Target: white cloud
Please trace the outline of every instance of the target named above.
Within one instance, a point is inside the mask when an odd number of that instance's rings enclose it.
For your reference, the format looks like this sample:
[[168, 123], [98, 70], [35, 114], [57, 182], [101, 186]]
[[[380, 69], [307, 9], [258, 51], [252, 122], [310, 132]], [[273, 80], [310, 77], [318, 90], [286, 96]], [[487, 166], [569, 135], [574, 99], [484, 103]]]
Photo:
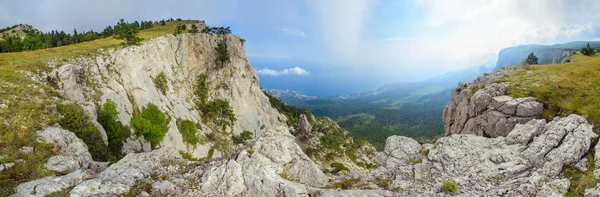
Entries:
[[401, 42], [410, 41], [414, 41], [417, 39], [414, 37], [391, 37], [389, 38], [378, 40], [378, 42]]
[[301, 37], [306, 37], [306, 36], [305, 32], [298, 30], [293, 30], [286, 28], [282, 28], [281, 31], [282, 32], [287, 35]]
[[[542, 0], [514, 1], [482, 0], [473, 1], [467, 0], [413, 0], [414, 5], [422, 8], [422, 12], [411, 29], [398, 29], [393, 32], [381, 32], [390, 22], [378, 22], [395, 18], [376, 18], [383, 16], [389, 17], [391, 13], [378, 15], [382, 6], [388, 6], [385, 1], [369, 0], [358, 0], [350, 4], [342, 0], [320, 1], [314, 0], [312, 4], [319, 15], [323, 28], [322, 36], [330, 57], [339, 65], [348, 66], [375, 72], [379, 74], [395, 73], [398, 78], [425, 77], [443, 73], [443, 72], [486, 63], [495, 59], [501, 49], [522, 44], [552, 44], [569, 41], [590, 32], [599, 25], [600, 15], [596, 14], [600, 7], [600, 1]], [[398, 37], [379, 38], [383, 35], [403, 35]], [[395, 10], [402, 13], [407, 10]]]
[[308, 75], [311, 73], [310, 72], [302, 68], [295, 66], [297, 67], [295, 67], [288, 69], [284, 69], [280, 71], [274, 70], [273, 69], [263, 68], [256, 71], [258, 73], [256, 74], [273, 76], [288, 75]]

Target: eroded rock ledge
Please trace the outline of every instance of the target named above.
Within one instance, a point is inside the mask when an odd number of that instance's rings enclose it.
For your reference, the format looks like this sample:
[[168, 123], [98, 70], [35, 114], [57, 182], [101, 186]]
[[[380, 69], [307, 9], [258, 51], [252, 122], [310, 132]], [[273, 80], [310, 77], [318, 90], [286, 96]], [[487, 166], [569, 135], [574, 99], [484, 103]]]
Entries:
[[443, 120], [445, 128], [444, 135], [447, 136], [453, 134], [471, 134], [481, 136], [492, 137], [505, 136], [518, 124], [523, 124], [535, 118], [539, 118], [543, 112], [543, 104], [538, 102], [535, 98], [531, 97], [523, 98], [514, 98], [505, 95], [505, 91], [508, 85], [504, 83], [497, 83], [498, 79], [507, 75], [503, 70], [495, 73], [483, 75], [471, 83], [462, 83], [452, 91], [451, 99], [449, 103], [443, 111]]

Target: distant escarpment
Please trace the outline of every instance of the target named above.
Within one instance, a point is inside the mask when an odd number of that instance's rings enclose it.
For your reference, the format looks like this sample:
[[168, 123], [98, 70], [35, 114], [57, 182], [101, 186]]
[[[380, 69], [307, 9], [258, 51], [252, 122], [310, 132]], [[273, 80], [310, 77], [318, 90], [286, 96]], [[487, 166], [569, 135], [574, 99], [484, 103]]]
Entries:
[[573, 52], [581, 50], [581, 48], [585, 47], [588, 42], [593, 49], [600, 47], [600, 42], [575, 41], [563, 44], [547, 45], [523, 45], [512, 47], [506, 48], [501, 50], [498, 55], [498, 59], [496, 65], [496, 69], [498, 69], [506, 66], [519, 65], [526, 59], [529, 54], [533, 52], [539, 59], [538, 62], [541, 64], [557, 64], [564, 63], [570, 60], [569, 55]]

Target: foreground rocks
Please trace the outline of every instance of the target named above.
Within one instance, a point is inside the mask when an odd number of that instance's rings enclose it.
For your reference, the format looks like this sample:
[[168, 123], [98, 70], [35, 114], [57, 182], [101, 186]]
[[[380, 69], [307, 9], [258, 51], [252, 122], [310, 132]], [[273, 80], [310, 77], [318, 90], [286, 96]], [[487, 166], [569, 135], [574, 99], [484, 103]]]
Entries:
[[108, 163], [104, 162], [99, 162], [93, 161], [91, 155], [88, 151], [87, 145], [73, 133], [63, 129], [58, 126], [51, 126], [37, 132], [37, 133], [44, 142], [57, 146], [59, 150], [58, 155], [51, 157], [45, 165], [48, 169], [60, 174], [67, 174], [62, 176], [53, 176], [40, 179], [21, 184], [16, 189], [17, 193], [13, 196], [43, 196], [80, 184], [83, 180], [91, 178], [97, 173], [105, 169]]
[[[570, 184], [568, 179], [562, 179], [560, 175], [563, 166], [575, 166], [590, 149], [597, 136], [592, 130], [592, 126], [583, 117], [576, 115], [572, 115], [562, 118], [556, 118], [547, 124], [542, 120], [534, 120], [522, 125], [517, 125], [506, 137], [489, 138], [471, 135], [453, 135], [440, 138], [426, 155], [419, 151], [414, 151], [424, 147], [408, 138], [400, 140], [396, 137], [390, 137], [387, 141], [403, 142], [403, 148], [398, 149], [396, 145], [392, 146], [387, 144], [384, 153], [378, 160], [382, 165], [376, 171], [375, 176], [393, 179], [394, 184], [405, 189], [403, 195], [420, 194], [426, 196], [434, 196], [442, 193], [441, 188], [442, 183], [448, 180], [455, 180], [459, 187], [458, 196], [532, 196], [536, 194], [545, 196], [558, 195], [564, 195]], [[422, 161], [416, 164], [407, 162], [412, 157], [425, 157]]]

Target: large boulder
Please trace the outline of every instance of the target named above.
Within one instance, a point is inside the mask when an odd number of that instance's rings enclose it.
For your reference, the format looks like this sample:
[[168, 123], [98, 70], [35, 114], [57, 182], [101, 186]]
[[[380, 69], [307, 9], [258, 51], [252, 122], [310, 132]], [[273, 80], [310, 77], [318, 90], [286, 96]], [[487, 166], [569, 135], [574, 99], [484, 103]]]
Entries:
[[88, 151], [87, 145], [72, 132], [63, 129], [57, 126], [49, 126], [37, 132], [37, 133], [44, 142], [57, 145], [60, 150], [58, 155], [50, 157], [48, 161], [45, 165], [49, 170], [55, 171], [64, 174], [73, 172], [79, 169], [91, 170], [94, 173], [103, 170], [109, 164], [106, 162], [97, 162], [92, 159], [91, 155]]

